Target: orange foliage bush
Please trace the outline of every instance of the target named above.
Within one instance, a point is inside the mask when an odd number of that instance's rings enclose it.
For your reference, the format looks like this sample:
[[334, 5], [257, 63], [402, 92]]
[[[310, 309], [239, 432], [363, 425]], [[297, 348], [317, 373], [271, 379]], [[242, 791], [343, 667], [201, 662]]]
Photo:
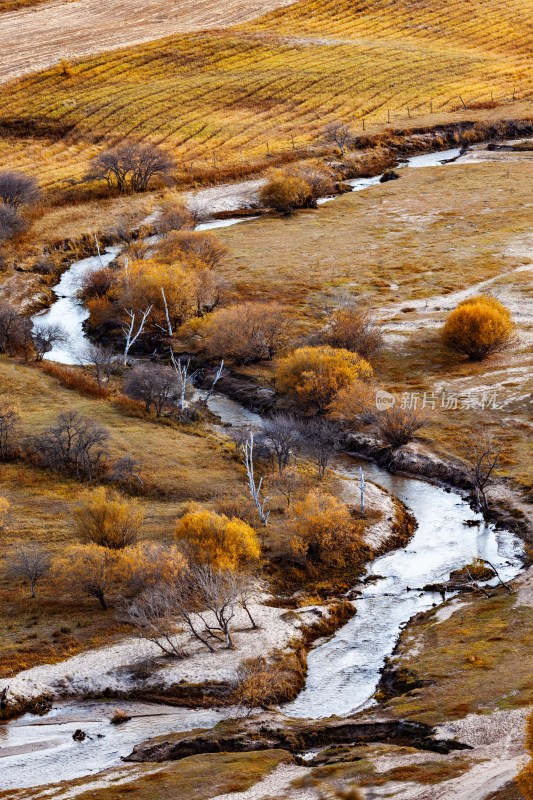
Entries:
[[257, 534], [253, 528], [241, 519], [227, 517], [200, 507], [195, 507], [178, 520], [176, 527], [176, 538], [185, 545], [186, 551], [196, 563], [209, 565], [219, 570], [234, 570], [248, 562], [259, 558], [261, 550]]
[[39, 366], [45, 373], [54, 377], [60, 381], [61, 385], [69, 389], [75, 390], [85, 395], [102, 398], [108, 398], [111, 394], [111, 390], [103, 386], [100, 386], [96, 380], [81, 368], [69, 368], [53, 362], [46, 361], [42, 361]]
[[308, 494], [305, 499], [295, 505], [296, 520], [293, 525], [294, 535], [291, 544], [293, 551], [315, 565], [321, 564], [339, 567], [350, 567], [357, 566], [370, 555], [370, 548], [362, 541], [363, 523], [353, 519], [347, 506], [335, 497], [315, 489]]
[[187, 568], [187, 561], [176, 545], [164, 545], [157, 542], [143, 541], [125, 550], [130, 571], [130, 583], [135, 590], [141, 591], [147, 588], [153, 588], [165, 584], [172, 585]]
[[123, 554], [118, 551], [109, 549], [96, 544], [82, 544], [68, 547], [62, 556], [55, 560], [53, 567], [53, 576], [57, 585], [74, 594], [81, 594], [95, 598], [103, 609], [107, 609], [109, 593], [124, 589], [126, 583], [129, 576], [127, 561]]
[[297, 349], [281, 360], [276, 373], [277, 388], [290, 396], [306, 409], [313, 408], [319, 412], [324, 411], [337, 393], [357, 380], [369, 380], [373, 374], [372, 366], [357, 354], [349, 351], [328, 346], [306, 347]]
[[481, 295], [463, 301], [448, 317], [442, 331], [442, 339], [445, 345], [452, 350], [464, 354], [472, 361], [480, 361], [491, 355], [504, 349], [509, 345], [513, 327], [510, 312], [500, 303], [496, 299]]
[[246, 302], [219, 310], [209, 317], [197, 330], [203, 338], [203, 347], [210, 358], [224, 358], [239, 364], [253, 363], [262, 360], [270, 360], [284, 341], [287, 328], [286, 313], [282, 307], [275, 303]]

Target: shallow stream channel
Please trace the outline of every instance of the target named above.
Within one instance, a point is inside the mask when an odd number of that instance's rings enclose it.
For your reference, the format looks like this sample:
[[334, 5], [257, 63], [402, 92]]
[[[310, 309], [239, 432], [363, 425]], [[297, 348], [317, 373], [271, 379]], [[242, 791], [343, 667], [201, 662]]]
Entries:
[[[309, 653], [307, 684], [299, 696], [281, 710], [289, 716], [317, 718], [334, 714], [343, 715], [371, 706], [385, 658], [391, 654], [400, 633], [412, 616], [441, 603], [440, 595], [424, 591], [422, 586], [447, 580], [451, 572], [480, 557], [492, 562], [505, 582], [518, 574], [522, 565], [523, 545], [515, 535], [487, 524], [459, 495], [414, 478], [391, 474], [376, 465], [342, 454], [333, 465], [357, 500], [359, 467], [363, 467], [366, 478], [384, 487], [406, 504], [417, 520], [417, 530], [408, 545], [380, 557], [369, 565], [367, 577], [355, 602], [357, 614], [331, 637], [318, 643]], [[236, 710], [192, 710], [124, 701], [114, 703], [89, 701], [58, 702], [46, 717], [26, 715], [0, 727], [0, 787], [5, 789], [43, 785], [94, 774], [117, 765], [141, 740], [178, 731], [211, 727]], [[58, 298], [48, 312], [35, 318], [36, 326], [42, 321], [62, 323], [78, 347], [84, 343], [83, 323], [87, 314], [74, 295], [84, 272], [101, 267], [99, 257], [78, 261], [65, 273], [55, 290]], [[262, 418], [223, 395], [212, 394], [207, 405], [226, 428], [261, 428]], [[460, 155], [458, 150], [416, 156], [407, 163], [412, 167], [434, 166]], [[132, 716], [132, 721], [118, 727], [108, 724], [115, 704]], [[64, 363], [77, 363], [71, 351], [54, 348], [47, 358]], [[355, 191], [378, 183], [379, 177], [351, 182]], [[111, 263], [118, 251], [112, 247], [101, 256], [105, 263]], [[87, 733], [85, 742], [75, 742], [72, 737], [78, 727]], [[246, 220], [224, 220], [225, 225]]]

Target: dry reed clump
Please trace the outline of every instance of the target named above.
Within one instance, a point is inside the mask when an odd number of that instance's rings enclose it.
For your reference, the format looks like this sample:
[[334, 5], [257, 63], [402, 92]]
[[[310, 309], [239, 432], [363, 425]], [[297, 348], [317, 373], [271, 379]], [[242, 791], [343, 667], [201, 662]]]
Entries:
[[47, 374], [57, 379], [65, 388], [74, 390], [91, 397], [106, 399], [110, 397], [112, 393], [111, 389], [99, 385], [95, 379], [80, 368], [74, 368], [66, 367], [56, 363], [47, 361], [42, 361], [39, 365], [41, 370]]

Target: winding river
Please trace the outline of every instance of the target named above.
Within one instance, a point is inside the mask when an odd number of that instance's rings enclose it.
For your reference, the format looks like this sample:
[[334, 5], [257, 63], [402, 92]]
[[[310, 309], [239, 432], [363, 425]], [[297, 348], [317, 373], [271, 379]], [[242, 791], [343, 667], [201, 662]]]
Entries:
[[[440, 603], [440, 596], [423, 590], [424, 585], [447, 579], [451, 571], [463, 566], [477, 556], [491, 560], [506, 581], [520, 572], [523, 549], [520, 540], [512, 534], [487, 525], [460, 496], [416, 479], [392, 475], [375, 465], [345, 455], [339, 457], [333, 467], [351, 484], [355, 501], [358, 492], [357, 473], [361, 464], [368, 478], [388, 489], [405, 503], [417, 519], [418, 529], [409, 544], [377, 559], [368, 568], [368, 575], [375, 579], [363, 584], [356, 602], [357, 614], [329, 639], [318, 644], [309, 654], [307, 684], [296, 700], [281, 709], [289, 716], [317, 717], [349, 713], [370, 706], [385, 659], [392, 651], [400, 632], [413, 615]], [[0, 764], [2, 788], [29, 787], [89, 775], [120, 764], [120, 757], [126, 755], [137, 742], [149, 737], [197, 727], [210, 727], [231, 711], [193, 710], [119, 702], [133, 716], [132, 721], [120, 727], [109, 726], [109, 704], [74, 701], [56, 704], [52, 712], [44, 718], [27, 715], [0, 727]], [[100, 258], [89, 258], [72, 265], [55, 289], [58, 299], [45, 314], [35, 317], [35, 324], [58, 321], [68, 330], [74, 349], [54, 348], [47, 358], [64, 363], [76, 363], [75, 349], [81, 349], [85, 341], [83, 323], [88, 314], [75, 297], [80, 280], [87, 271], [101, 267]], [[222, 395], [213, 394], [208, 405], [226, 427], [261, 427], [262, 418]], [[459, 154], [459, 149], [410, 158], [408, 167], [434, 166]], [[376, 184], [380, 177], [350, 182], [357, 192]], [[81, 726], [90, 737], [86, 743], [73, 742], [72, 733]], [[103, 263], [111, 263], [119, 249], [110, 248], [102, 255]], [[212, 224], [212, 228], [246, 221], [237, 218]]]

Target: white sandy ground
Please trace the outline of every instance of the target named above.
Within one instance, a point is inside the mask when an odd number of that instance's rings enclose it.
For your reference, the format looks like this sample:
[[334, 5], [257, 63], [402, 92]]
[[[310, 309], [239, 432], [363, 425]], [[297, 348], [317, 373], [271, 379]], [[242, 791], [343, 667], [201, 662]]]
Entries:
[[[252, 607], [252, 615], [260, 627], [256, 630], [251, 630], [248, 616], [239, 608], [233, 621], [235, 650], [218, 649], [216, 655], [208, 652], [204, 646], [185, 633], [178, 637], [189, 655], [184, 661], [159, 659], [160, 652], [156, 646], [141, 639], [129, 637], [117, 644], [85, 652], [53, 665], [41, 665], [22, 672], [13, 678], [0, 680], [0, 691], [9, 684], [11, 697], [28, 700], [45, 694], [55, 698], [100, 693], [107, 689], [113, 692], [125, 692], [137, 688], [167, 687], [181, 681], [196, 683], [235, 680], [238, 667], [242, 660], [286, 648], [292, 639], [299, 636], [301, 626], [318, 622], [327, 611], [325, 607], [307, 607], [296, 611], [269, 607], [259, 602], [264, 596], [258, 595], [258, 601]], [[373, 547], [380, 547], [390, 535], [396, 512], [392, 497], [373, 483], [367, 482], [364, 494], [368, 510], [380, 510], [383, 516], [367, 530], [366, 540]], [[348, 480], [344, 480], [347, 502], [358, 503], [358, 498]], [[131, 673], [148, 662], [150, 677], [137, 677]]]
[[[254, 604], [251, 611], [259, 626], [259, 630], [252, 630], [243, 611], [239, 609], [235, 618], [235, 651], [220, 647], [214, 655], [184, 632], [176, 638], [185, 646], [189, 656], [182, 660], [158, 659], [160, 652], [154, 644], [138, 638], [127, 638], [118, 644], [84, 652], [57, 664], [38, 666], [20, 673], [14, 678], [0, 681], [0, 690], [9, 684], [11, 697], [29, 700], [44, 694], [56, 698], [105, 692], [126, 692], [136, 688], [165, 688], [181, 681], [195, 683], [232, 681], [236, 679], [237, 669], [241, 660], [266, 654], [276, 649], [285, 649], [293, 637], [298, 636], [302, 625], [318, 621], [328, 610], [312, 607], [301, 609], [296, 612]], [[144, 665], [148, 666], [149, 677], [139, 677], [131, 672]]]
[[259, 205], [259, 191], [265, 183], [265, 178], [234, 183], [223, 184], [186, 193], [185, 198], [186, 204], [200, 214], [211, 217], [215, 214], [251, 208]]

